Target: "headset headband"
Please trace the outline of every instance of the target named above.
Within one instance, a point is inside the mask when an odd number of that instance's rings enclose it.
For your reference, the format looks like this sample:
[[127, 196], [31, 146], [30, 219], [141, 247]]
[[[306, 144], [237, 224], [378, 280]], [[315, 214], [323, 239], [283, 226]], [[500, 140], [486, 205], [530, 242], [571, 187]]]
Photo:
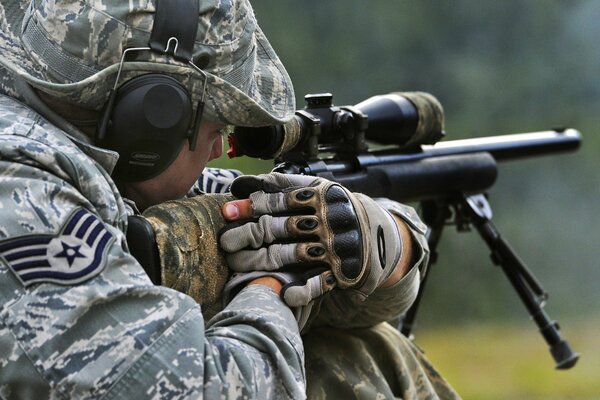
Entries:
[[[193, 49], [198, 27], [199, 9], [199, 4], [198, 0], [154, 0], [156, 5], [156, 9], [153, 26], [149, 42], [149, 46], [153, 51], [169, 54], [178, 60], [187, 63], [192, 61]], [[171, 43], [175, 38], [175, 44], [171, 51]]]
[[202, 75], [204, 79], [201, 98], [197, 104], [194, 122], [189, 133], [189, 147], [191, 151], [195, 150], [198, 132], [205, 104], [204, 100], [208, 80], [206, 74], [192, 61], [194, 41], [197, 33], [199, 16], [199, 4], [197, 0], [155, 0], [156, 8], [155, 17], [148, 47], [129, 48], [124, 50], [121, 58], [113, 89], [111, 91], [102, 116], [96, 130], [96, 143], [100, 142], [105, 139], [111, 114], [116, 96], [119, 80], [126, 54], [130, 51], [153, 51], [173, 56], [177, 60], [187, 63]]
[[[132, 181], [149, 179], [163, 171], [177, 157], [182, 140], [188, 139], [190, 151], [195, 151], [198, 133], [203, 113], [207, 82], [207, 75], [192, 62], [194, 44], [198, 28], [199, 12], [199, 0], [154, 0], [156, 7], [153, 26], [148, 47], [140, 47], [128, 48], [123, 51], [113, 87], [111, 91], [102, 116], [97, 127], [96, 142], [118, 152], [120, 158], [114, 173], [120, 180]], [[204, 77], [201, 97], [198, 101], [194, 117], [190, 93], [175, 78], [160, 73], [141, 75], [131, 79], [120, 86], [120, 77], [127, 53], [147, 51], [169, 55], [193, 68]], [[176, 107], [170, 111], [162, 105]], [[162, 115], [163, 111], [168, 114], [156, 118], [157, 112]]]

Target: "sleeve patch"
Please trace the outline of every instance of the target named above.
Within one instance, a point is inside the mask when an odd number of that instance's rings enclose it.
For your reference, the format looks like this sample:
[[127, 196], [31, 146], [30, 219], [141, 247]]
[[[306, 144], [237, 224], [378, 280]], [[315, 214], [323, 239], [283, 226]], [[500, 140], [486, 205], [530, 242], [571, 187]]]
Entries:
[[75, 284], [86, 280], [96, 275], [104, 268], [107, 250], [114, 237], [106, 228], [102, 221], [95, 215], [83, 208], [79, 208], [73, 212], [63, 225], [58, 235], [30, 235], [6, 240], [0, 243], [0, 254], [25, 286], [42, 282], [52, 282], [64, 285]]

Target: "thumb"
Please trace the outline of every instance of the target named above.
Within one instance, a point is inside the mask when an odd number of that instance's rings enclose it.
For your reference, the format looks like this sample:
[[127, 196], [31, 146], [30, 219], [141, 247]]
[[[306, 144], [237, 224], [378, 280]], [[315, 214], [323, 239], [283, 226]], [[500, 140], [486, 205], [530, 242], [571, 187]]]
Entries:
[[336, 281], [331, 271], [328, 270], [318, 275], [312, 277], [303, 282], [294, 281], [284, 285], [281, 290], [280, 294], [286, 304], [291, 307], [298, 307], [307, 305], [316, 298], [333, 289], [336, 285]]
[[252, 202], [250, 199], [244, 199], [240, 200], [236, 200], [228, 202], [223, 205], [221, 209], [223, 217], [228, 221], [235, 221], [248, 219], [253, 217]]

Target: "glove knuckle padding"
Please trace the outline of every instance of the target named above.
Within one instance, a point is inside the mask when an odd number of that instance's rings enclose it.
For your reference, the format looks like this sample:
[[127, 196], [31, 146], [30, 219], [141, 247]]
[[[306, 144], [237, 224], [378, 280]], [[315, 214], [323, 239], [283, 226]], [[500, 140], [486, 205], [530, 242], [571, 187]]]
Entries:
[[306, 237], [315, 235], [319, 226], [319, 221], [317, 217], [308, 215], [304, 215], [300, 216], [292, 216], [285, 219], [285, 231], [283, 232], [281, 237], [289, 236], [290, 237]]
[[328, 188], [325, 195], [327, 207], [327, 223], [332, 234], [332, 242], [333, 250], [340, 260], [339, 271], [337, 271], [340, 279], [349, 284], [355, 283], [361, 278], [361, 274], [363, 270], [363, 245], [361, 231], [357, 213], [345, 191], [340, 186], [334, 185]]
[[[339, 288], [354, 288], [363, 296], [368, 295], [390, 276], [399, 260], [402, 247], [400, 235], [392, 216], [369, 197], [356, 193], [351, 193], [339, 184], [321, 178], [273, 173], [250, 178], [239, 179], [240, 187], [255, 191], [247, 194], [252, 199], [254, 216], [267, 215], [288, 215], [284, 226], [275, 226], [274, 219], [270, 219], [262, 225], [264, 232], [256, 230], [237, 231], [251, 237], [249, 242], [252, 246], [271, 245], [254, 251], [252, 255], [243, 249], [230, 264], [235, 270], [270, 269], [300, 263], [327, 265], [332, 270]], [[287, 242], [295, 242], [293, 255], [288, 246], [284, 249], [273, 244], [274, 239], [282, 239]]]
[[[365, 247], [370, 245], [364, 241], [358, 214], [346, 190], [339, 185], [322, 179], [315, 187], [297, 189], [287, 194], [287, 203], [290, 209], [301, 210], [315, 214], [316, 222], [309, 222], [312, 217], [306, 216], [296, 220], [296, 225], [288, 224], [288, 230], [299, 236], [300, 231], [318, 236], [322, 246], [311, 243], [303, 243], [298, 246], [298, 259], [302, 261], [320, 261], [325, 262], [331, 266], [341, 288], [353, 286], [361, 280], [365, 271], [364, 258]], [[316, 251], [321, 247], [325, 251]], [[307, 226], [304, 230], [302, 225]]]
[[208, 318], [221, 310], [220, 296], [230, 274], [224, 255], [219, 251], [217, 243], [217, 233], [225, 224], [221, 211], [222, 204], [233, 199], [230, 195], [215, 195], [199, 195], [192, 198], [170, 201], [148, 208], [143, 215], [153, 227], [160, 256], [162, 285], [169, 287], [189, 295], [203, 306], [203, 314]]

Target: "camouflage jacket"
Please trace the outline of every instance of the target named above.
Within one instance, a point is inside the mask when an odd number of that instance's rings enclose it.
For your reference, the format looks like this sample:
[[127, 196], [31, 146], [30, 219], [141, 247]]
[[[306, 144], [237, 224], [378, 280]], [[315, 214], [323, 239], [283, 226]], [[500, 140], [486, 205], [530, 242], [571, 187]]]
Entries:
[[190, 297], [168, 288], [154, 286], [128, 250], [125, 240], [127, 209], [109, 174], [115, 161], [114, 155], [75, 141], [35, 112], [10, 97], [0, 96], [0, 398], [107, 398], [288, 398], [305, 397], [304, 354], [296, 323], [290, 310], [267, 288], [255, 285], [247, 287], [221, 312], [205, 325], [200, 308]]

